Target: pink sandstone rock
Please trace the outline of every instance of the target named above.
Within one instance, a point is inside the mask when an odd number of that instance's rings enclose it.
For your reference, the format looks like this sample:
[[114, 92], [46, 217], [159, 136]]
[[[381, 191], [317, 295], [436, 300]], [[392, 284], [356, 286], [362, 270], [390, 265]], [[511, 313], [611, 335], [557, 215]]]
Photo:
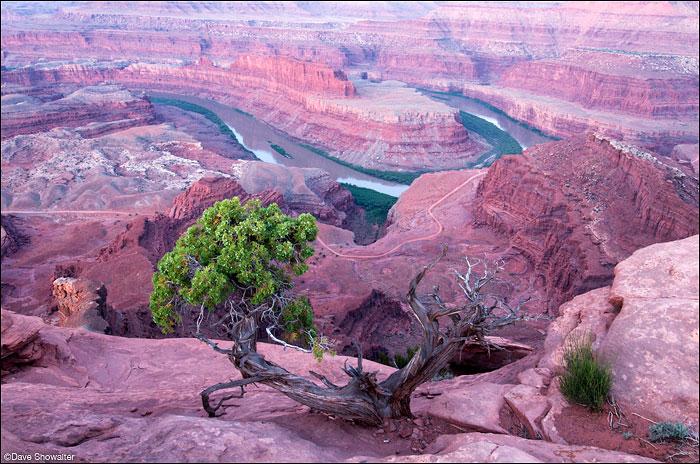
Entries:
[[528, 385], [520, 384], [509, 390], [504, 397], [506, 403], [510, 406], [521, 421], [527, 427], [528, 433], [528, 437], [535, 438], [539, 438], [543, 436], [540, 423], [550, 409], [549, 401], [542, 396], [539, 389]]
[[613, 285], [587, 292], [562, 305], [559, 316], [550, 326], [544, 345], [544, 352], [536, 368], [518, 373], [518, 379], [521, 383], [505, 393], [505, 399], [530, 431], [551, 442], [566, 444], [557, 427], [558, 417], [564, 414], [568, 404], [559, 391], [556, 377], [562, 372], [564, 347], [574, 338], [587, 337], [592, 343], [592, 350], [612, 364], [614, 376], [613, 395], [628, 415], [634, 412], [653, 419], [677, 422], [684, 420], [697, 421], [698, 401], [698, 235], [683, 240], [653, 245], [639, 250], [617, 266]]
[[[307, 408], [266, 387], [250, 386], [244, 398], [230, 400], [221, 417], [208, 418], [201, 407], [197, 392], [215, 383], [235, 379], [238, 375], [227, 359], [199, 341], [188, 339], [152, 340], [119, 338], [72, 329], [46, 326], [37, 319], [2, 311], [3, 329], [2, 435], [3, 451], [10, 447], [21, 450], [71, 454], [79, 461], [95, 462], [145, 460], [194, 461], [356, 462], [363, 460], [395, 462], [449, 462], [470, 459], [482, 462], [530, 461], [567, 462], [590, 460], [621, 462], [647, 462], [639, 457], [588, 447], [568, 447], [503, 435], [475, 433], [443, 436], [427, 448], [424, 456], [414, 454], [404, 445], [383, 442], [381, 435], [372, 430], [309, 412]], [[339, 384], [345, 376], [339, 368], [350, 358], [336, 356], [318, 364], [312, 356], [260, 343], [260, 350], [268, 358], [306, 377], [310, 368]], [[31, 343], [43, 346], [43, 352], [34, 361], [10, 372], [5, 371], [5, 339], [16, 340], [27, 324], [37, 329]], [[380, 380], [386, 377], [393, 369], [367, 361], [364, 368], [377, 371]], [[432, 388], [450, 395], [448, 384], [432, 383]], [[412, 454], [395, 457], [396, 449]]]
[[2, 376], [6, 375], [9, 371], [20, 365], [26, 364], [30, 364], [41, 358], [44, 353], [39, 343], [39, 331], [45, 326], [39, 317], [20, 317], [14, 318], [6, 315], [10, 315], [3, 308], [2, 313]]
[[[447, 462], [503, 463], [572, 462], [650, 462], [658, 462], [651, 459], [615, 451], [602, 450], [591, 446], [573, 446], [556, 444], [504, 435], [473, 433], [468, 433], [455, 436], [442, 436], [426, 450], [426, 454], [419, 456], [392, 456], [379, 462]], [[352, 462], [360, 462], [360, 458], [355, 458]]]
[[[502, 385], [485, 382], [472, 383], [467, 377], [459, 377], [452, 380], [445, 380], [422, 385], [417, 391], [418, 397], [412, 402], [414, 413], [425, 414], [442, 419], [470, 431], [497, 433], [508, 433], [500, 426], [499, 415], [500, 411], [505, 404], [503, 396], [515, 386], [507, 384]], [[440, 395], [432, 396], [436, 393]]]
[[698, 338], [699, 310], [698, 301], [698, 235], [680, 241], [658, 244], [639, 250], [615, 268], [615, 279], [610, 294], [610, 301], [622, 309], [611, 325], [601, 348], [612, 364], [615, 377], [613, 391], [620, 402], [632, 405], [648, 413], [652, 419], [675, 422], [686, 418], [697, 422], [699, 405]]

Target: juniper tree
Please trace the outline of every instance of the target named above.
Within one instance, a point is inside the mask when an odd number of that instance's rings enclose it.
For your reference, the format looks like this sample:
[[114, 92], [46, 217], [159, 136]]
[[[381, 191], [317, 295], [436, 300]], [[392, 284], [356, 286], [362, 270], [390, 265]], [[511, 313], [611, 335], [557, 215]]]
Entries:
[[[183, 321], [183, 315], [192, 307], [196, 308], [196, 336], [219, 353], [227, 355], [243, 379], [214, 385], [201, 392], [204, 409], [212, 416], [232, 395], [224, 396], [214, 406], [209, 397], [218, 390], [241, 388], [237, 397], [243, 397], [245, 384], [258, 383], [268, 385], [285, 395], [318, 411], [371, 425], [381, 424], [385, 418], [411, 417], [410, 396], [420, 384], [430, 380], [444, 368], [464, 346], [475, 341], [494, 349], [501, 348], [490, 344], [486, 336], [492, 330], [530, 318], [520, 310], [529, 299], [521, 299], [513, 308], [498, 296], [486, 294], [485, 289], [503, 268], [503, 262], [489, 263], [466, 258], [466, 273], [454, 272], [465, 297], [461, 304], [444, 304], [436, 286], [425, 301], [415, 296], [419, 283], [446, 253], [446, 247], [435, 261], [416, 274], [409, 284], [407, 303], [423, 329], [422, 343], [406, 366], [397, 370], [381, 383], [377, 379], [377, 372], [364, 372], [362, 354], [358, 346], [357, 367], [345, 365], [343, 371], [351, 378], [346, 385], [336, 385], [320, 374], [310, 371], [324, 386], [301, 377], [266, 359], [258, 352], [256, 343], [261, 332], [271, 341], [320, 356], [329, 345], [314, 326], [312, 309], [306, 296], [294, 295], [291, 275], [302, 275], [309, 268], [304, 262], [315, 253], [309, 243], [316, 238], [317, 228], [314, 218], [306, 213], [294, 218], [284, 215], [276, 204], [264, 208], [255, 200], [242, 205], [238, 198], [215, 203], [177, 242], [174, 249], [161, 259], [153, 279], [154, 290], [149, 301], [154, 320], [167, 331]], [[202, 326], [216, 329], [219, 334], [233, 342], [230, 349], [222, 348], [201, 333]]]

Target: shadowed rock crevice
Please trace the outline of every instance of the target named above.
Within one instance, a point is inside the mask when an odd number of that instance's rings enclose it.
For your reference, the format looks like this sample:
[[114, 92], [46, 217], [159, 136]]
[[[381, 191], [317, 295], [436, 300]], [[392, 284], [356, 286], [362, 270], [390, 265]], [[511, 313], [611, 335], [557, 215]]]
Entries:
[[380, 291], [375, 289], [362, 301], [358, 307], [347, 312], [345, 316], [333, 331], [332, 335], [341, 341], [342, 347], [339, 352], [345, 355], [356, 355], [357, 349], [353, 344], [353, 340], [361, 343], [364, 357], [377, 361], [381, 353], [388, 355], [405, 354], [406, 348], [418, 345], [421, 339], [421, 331], [416, 321], [398, 300], [387, 295]]
[[22, 246], [29, 243], [29, 237], [21, 231], [21, 221], [18, 217], [10, 215], [2, 215], [1, 238], [1, 251], [2, 259], [16, 252]]
[[[402, 358], [408, 361], [421, 341], [421, 333], [416, 321], [398, 300], [375, 289], [356, 308], [349, 311], [333, 331], [332, 336], [341, 343], [340, 353], [348, 356], [357, 355], [357, 348], [352, 341], [361, 342], [363, 357], [395, 367], [393, 360]], [[450, 377], [454, 376], [469, 375], [494, 371], [525, 357], [534, 351], [531, 346], [496, 336], [487, 336], [488, 341], [503, 348], [499, 350], [495, 348], [486, 349], [477, 342], [468, 343], [450, 361], [444, 374]]]

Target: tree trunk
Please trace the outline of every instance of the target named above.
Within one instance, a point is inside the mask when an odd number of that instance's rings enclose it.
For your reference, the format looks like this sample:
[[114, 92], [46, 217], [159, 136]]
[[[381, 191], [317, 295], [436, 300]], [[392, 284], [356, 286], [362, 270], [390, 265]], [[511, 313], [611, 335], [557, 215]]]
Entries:
[[[256, 324], [254, 320], [241, 320], [236, 327], [236, 340], [231, 350], [221, 350], [213, 343], [201, 337], [217, 351], [226, 353], [231, 361], [243, 376], [242, 380], [216, 385], [200, 393], [205, 408], [212, 416], [225, 400], [220, 400], [217, 407], [212, 408], [209, 403], [209, 394], [221, 389], [239, 387], [255, 382], [267, 385], [294, 400], [322, 412], [373, 426], [382, 424], [384, 419], [412, 417], [410, 405], [412, 395], [418, 386], [433, 379], [450, 361], [469, 340], [478, 340], [485, 344], [483, 336], [491, 327], [499, 327], [528, 318], [518, 314], [521, 305], [529, 300], [522, 300], [515, 309], [508, 308], [508, 314], [500, 319], [491, 315], [495, 305], [486, 307], [480, 295], [481, 288], [492, 279], [495, 272], [489, 273], [486, 267], [483, 276], [476, 279], [475, 285], [470, 285], [472, 263], [467, 260], [469, 271], [464, 277], [464, 289], [469, 304], [459, 308], [447, 308], [439, 299], [436, 288], [433, 296], [440, 309], [434, 312], [428, 311], [415, 294], [417, 286], [430, 269], [445, 255], [446, 247], [441, 256], [415, 276], [410, 283], [407, 301], [413, 313], [423, 328], [423, 338], [420, 348], [405, 367], [396, 371], [381, 383], [377, 383], [376, 372], [364, 372], [362, 368], [362, 354], [359, 348], [357, 367], [347, 367], [342, 370], [352, 379], [343, 387], [332, 384], [325, 376], [310, 372], [324, 383], [325, 388], [289, 372], [280, 366], [267, 360], [255, 350]], [[449, 318], [452, 325], [445, 330], [440, 329], [439, 318]]]
[[[308, 380], [293, 374], [275, 363], [268, 361], [255, 350], [255, 321], [243, 319], [236, 328], [236, 341], [229, 353], [229, 359], [242, 374], [243, 380], [219, 385], [223, 388], [240, 387], [254, 379], [256, 383], [267, 385], [294, 400], [322, 412], [369, 425], [378, 425], [388, 418], [412, 417], [410, 406], [411, 396], [419, 385], [430, 380], [449, 362], [459, 347], [459, 343], [439, 337], [437, 321], [430, 321], [424, 307], [415, 297], [415, 287], [436, 261], [413, 279], [408, 297], [409, 304], [424, 328], [424, 339], [420, 349], [405, 367], [395, 372], [381, 384], [377, 382], [376, 373], [364, 372], [362, 368], [362, 352], [358, 353], [358, 368], [350, 367], [343, 370], [352, 378], [345, 386], [339, 387], [318, 374], [311, 373], [324, 382], [325, 387], [321, 387]], [[215, 385], [201, 394], [204, 403], [211, 416], [216, 409], [209, 406], [209, 395], [218, 389]]]

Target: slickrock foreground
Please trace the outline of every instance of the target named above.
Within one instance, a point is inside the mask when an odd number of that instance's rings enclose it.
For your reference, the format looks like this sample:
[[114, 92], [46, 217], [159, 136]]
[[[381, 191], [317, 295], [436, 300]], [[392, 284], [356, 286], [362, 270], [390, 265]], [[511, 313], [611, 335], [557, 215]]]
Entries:
[[[594, 347], [614, 351], [618, 341], [628, 340], [629, 351], [616, 351], [614, 392], [623, 409], [657, 419], [697, 419], [698, 235], [687, 239], [644, 248], [617, 266], [614, 285], [591, 291], [564, 305], [546, 340], [544, 351], [533, 358], [536, 364], [519, 362], [489, 373], [424, 384], [416, 392], [413, 403], [416, 420], [385, 425], [382, 429], [363, 428], [315, 413], [266, 387], [248, 387], [244, 398], [231, 400], [222, 417], [208, 418], [201, 408], [198, 392], [212, 384], [239, 377], [226, 358], [194, 339], [147, 340], [115, 337], [74, 329], [48, 326], [39, 319], [2, 310], [2, 451], [72, 454], [77, 462], [179, 460], [198, 461], [360, 462], [366, 460], [389, 462], [585, 462], [654, 462], [647, 458], [601, 448], [568, 444], [567, 405], [556, 388], [562, 343], [573, 334], [587, 331], [595, 337]], [[342, 363], [355, 361], [339, 355], [317, 364], [312, 356], [270, 345], [262, 345], [262, 354], [304, 376], [311, 368], [336, 383], [343, 382]], [[655, 311], [651, 325], [645, 321], [645, 335], [652, 336], [650, 325], [663, 327], [666, 344], [648, 344], [628, 318], [629, 311]], [[545, 441], [509, 436], [503, 414], [506, 403], [527, 430], [538, 432]], [[674, 373], [647, 370], [668, 362], [667, 356], [674, 356], [673, 364], [680, 367]], [[366, 360], [366, 369], [379, 371], [380, 381], [392, 369]], [[652, 407], [663, 397], [673, 397], [677, 409]], [[645, 350], [644, 363], [637, 363], [639, 350]], [[451, 432], [438, 436], [430, 432], [438, 429]], [[669, 310], [656, 310], [661, 299]], [[454, 424], [468, 433], [459, 433], [447, 423]]]

